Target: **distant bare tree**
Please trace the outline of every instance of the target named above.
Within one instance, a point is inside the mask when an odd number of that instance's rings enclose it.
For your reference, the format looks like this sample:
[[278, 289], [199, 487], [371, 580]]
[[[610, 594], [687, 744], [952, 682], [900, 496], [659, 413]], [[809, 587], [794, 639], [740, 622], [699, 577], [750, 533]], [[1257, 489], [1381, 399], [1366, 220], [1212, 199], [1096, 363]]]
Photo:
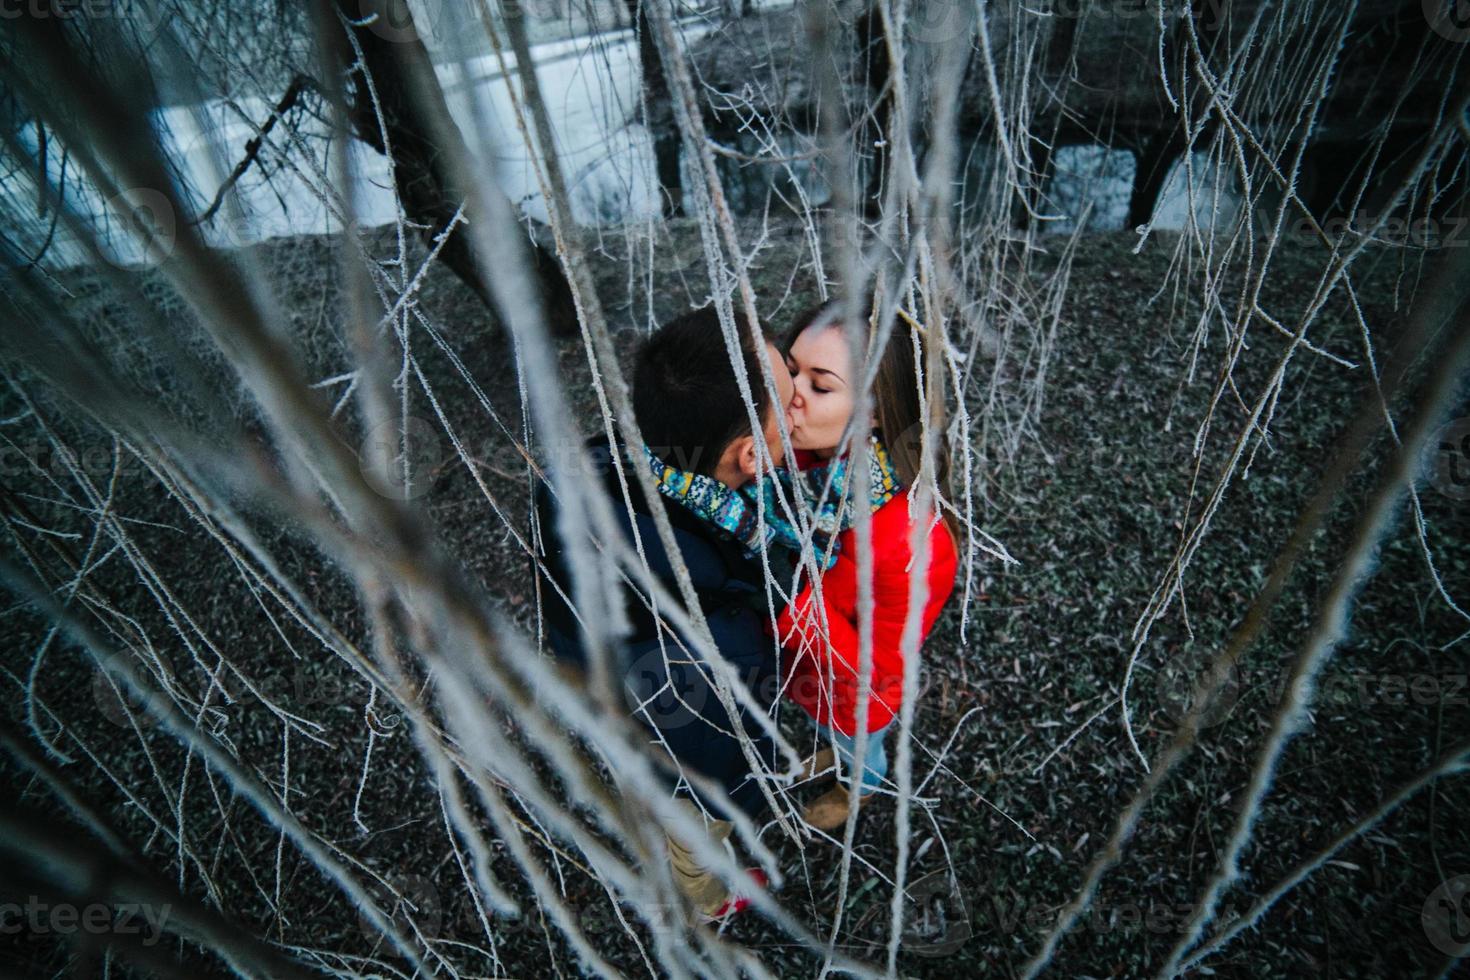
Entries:
[[[494, 311], [491, 294], [471, 254], [467, 232], [454, 221], [466, 197], [452, 180], [445, 161], [457, 151], [442, 144], [458, 134], [434, 132], [425, 119], [419, 102], [405, 73], [405, 63], [412, 63], [418, 70], [432, 71], [430, 57], [421, 39], [411, 30], [395, 33], [391, 40], [363, 15], [377, 16], [392, 24], [413, 24], [406, 0], [332, 0], [335, 9], [352, 34], [352, 44], [335, 44], [340, 68], [351, 86], [349, 113], [354, 135], [380, 152], [393, 154], [395, 186], [408, 218], [420, 227], [427, 243], [439, 249], [439, 258]], [[567, 281], [554, 255], [537, 243], [531, 243], [532, 268], [537, 280], [552, 333], [567, 336], [576, 332], [576, 315]]]
[[669, 88], [645, 6], [658, 0], [625, 0], [638, 40], [639, 61], [642, 77], [642, 97], [640, 101], [644, 123], [653, 140], [656, 174], [662, 197], [661, 209], [664, 217], [675, 217], [683, 214], [683, 193], [680, 166], [680, 135], [675, 123]]
[[[579, 227], [526, 18], [484, 0], [455, 22], [461, 77], [496, 72], [546, 208], [553, 250], [530, 242], [522, 215], [497, 182], [498, 146], [456, 118], [488, 119], [490, 85], [445, 86], [417, 28], [436, 0], [316, 0], [306, 13], [275, 3], [276, 21], [241, 23], [231, 4], [175, 5], [154, 33], [116, 15], [39, 2], [0, 22], [5, 223], [0, 229], [0, 579], [8, 593], [0, 814], [1, 889], [78, 907], [127, 901], [176, 910], [162, 945], [103, 930], [74, 950], [37, 940], [47, 970], [107, 975], [120, 964], [173, 976], [831, 975], [900, 976], [926, 899], [951, 898], [962, 861], [1030, 910], [1061, 910], [970, 960], [1028, 977], [1093, 970], [1102, 949], [1167, 978], [1209, 968], [1254, 929], [1276, 956], [1271, 909], [1412, 800], [1465, 775], [1470, 746], [1441, 713], [1390, 715], [1397, 770], [1380, 793], [1306, 842], [1293, 803], [1262, 831], [1289, 748], [1335, 710], [1319, 690], [1396, 519], [1415, 571], [1404, 604], [1452, 635], [1435, 657], [1461, 656], [1469, 614], [1421, 499], [1420, 471], [1462, 389], [1470, 357], [1470, 249], [1444, 239], [1464, 225], [1470, 164], [1469, 30], [1432, 5], [1324, 0], [1148, 6], [1084, 2], [1073, 19], [1034, 1], [805, 3], [737, 21], [678, 22], [674, 2], [624, 0], [636, 24], [640, 87], [667, 220]], [[729, 848], [668, 792], [671, 781], [711, 789], [677, 767], [614, 681], [627, 636], [617, 597], [632, 588], [662, 631], [663, 659], [701, 672], [731, 719], [754, 701], [720, 651], [666, 513], [653, 508], [673, 585], [618, 518], [655, 479], [635, 458], [611, 491], [588, 478], [587, 433], [639, 443], [623, 354], [654, 314], [712, 303], [752, 422], [771, 364], [747, 376], [740, 334], [813, 298], [847, 303], [857, 418], [871, 410], [874, 363], [889, 343], [923, 345], [913, 382], [947, 408], [915, 427], [919, 475], [903, 492], [963, 529], [951, 670], [917, 643], [919, 603], [904, 622], [903, 704], [893, 723], [892, 819], [821, 835], [798, 821], [802, 753], [774, 714], [749, 713], [780, 751], [774, 767], [757, 758], [741, 721], [731, 725], [772, 816], [765, 826], [737, 814]], [[1155, 557], [1126, 596], [1063, 595], [1058, 569], [1100, 557], [1028, 548], [1022, 594], [1009, 609], [986, 593], [1015, 557], [991, 534], [1086, 452], [1100, 453], [1129, 517], [1166, 511], [1138, 552]], [[1200, 571], [1210, 547], [1246, 540], [1224, 508], [1285, 444], [1328, 371], [1350, 397], [1331, 409], [1321, 468], [1292, 471], [1282, 537], [1238, 559], [1238, 581]], [[1074, 146], [1136, 151], [1125, 249], [1155, 248], [1156, 264], [1084, 269], [1086, 214], [1056, 215], [1055, 160]], [[330, 219], [328, 249], [306, 237], [226, 250], [205, 241], [205, 219], [240, 218], [239, 185], [269, 161], [265, 187], [288, 171]], [[239, 109], [231, 79], [261, 101], [212, 201], [191, 201], [165, 138], [167, 110]], [[1129, 275], [1160, 342], [1098, 391], [1072, 373], [1121, 339], [1088, 321], [1071, 348], [1057, 340], [1070, 300], [1094, 317], [1098, 286]], [[542, 650], [543, 542], [562, 542], [590, 670], [566, 670]], [[1164, 461], [1149, 471], [1103, 440], [1081, 447], [1050, 439], [1042, 412], [1060, 393], [1089, 420], [1111, 401]], [[753, 913], [730, 929], [696, 915], [669, 872], [670, 833], [726, 885], [752, 891]], [[1157, 670], [1167, 624], [1206, 648], [1172, 728], [1152, 727], [1140, 676]], [[456, 331], [423, 288], [442, 264], [492, 309], [512, 344], [496, 358]], [[359, 221], [342, 144], [314, 112], [390, 160], [394, 214], [383, 229]], [[1085, 937], [1082, 926], [1114, 898], [1165, 891], [1188, 900], [1176, 929]], [[798, 180], [740, 214], [721, 178], [721, 158], [776, 174], [817, 167], [831, 196], [818, 202]], [[1222, 741], [1207, 740], [1212, 715], [1248, 657], [1283, 693]], [[855, 522], [859, 677], [873, 664], [872, 515], [859, 506]], [[1026, 606], [1085, 622], [1079, 651], [1000, 635]], [[1038, 721], [957, 759], [967, 725], [1010, 700], [1035, 703]], [[1200, 844], [1143, 851], [1144, 829], [1166, 807]], [[1196, 412], [1130, 394], [1145, 374], [1198, 395]], [[1179, 170], [1188, 212], [1177, 231], [1161, 235], [1159, 197]], [[613, 65], [600, 36], [565, 41], [574, 73]], [[1442, 229], [1438, 248], [1390, 240], [1402, 214]], [[1083, 783], [1117, 811], [1055, 816]], [[1383, 255], [1392, 271], [1378, 317], [1363, 285]], [[557, 496], [556, 528], [526, 518], [534, 488]], [[108, 248], [110, 220], [145, 259], [128, 264]], [[756, 144], [750, 153], [710, 136], [709, 116]], [[804, 527], [809, 509], [778, 490], [780, 516]], [[454, 474], [455, 498], [424, 499], [441, 471]], [[1359, 228], [1322, 220], [1374, 200]], [[1101, 494], [1086, 486], [1072, 514], [1086, 523]], [[849, 456], [864, 475], [869, 443], [854, 438]], [[747, 863], [765, 870], [773, 887], [750, 888]], [[57, 260], [62, 235], [82, 253], [80, 263]], [[1204, 634], [1198, 599], [1225, 625]], [[926, 684], [945, 711], [917, 709]]]

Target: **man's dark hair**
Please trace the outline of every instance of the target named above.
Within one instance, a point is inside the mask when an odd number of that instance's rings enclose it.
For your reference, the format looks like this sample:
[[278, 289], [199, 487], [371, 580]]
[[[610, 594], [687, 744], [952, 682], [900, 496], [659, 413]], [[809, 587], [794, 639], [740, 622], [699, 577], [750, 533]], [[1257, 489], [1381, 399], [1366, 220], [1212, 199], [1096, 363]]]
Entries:
[[[724, 450], [738, 437], [752, 434], [748, 412], [740, 392], [714, 306], [707, 306], [682, 314], [664, 325], [646, 340], [637, 356], [634, 372], [633, 408], [648, 448], [670, 465], [711, 477]], [[754, 340], [746, 318], [737, 310], [734, 316], [740, 339], [740, 347], [758, 418], [764, 423], [770, 403], [759, 359], [765, 356], [766, 332], [762, 329], [760, 342]]]

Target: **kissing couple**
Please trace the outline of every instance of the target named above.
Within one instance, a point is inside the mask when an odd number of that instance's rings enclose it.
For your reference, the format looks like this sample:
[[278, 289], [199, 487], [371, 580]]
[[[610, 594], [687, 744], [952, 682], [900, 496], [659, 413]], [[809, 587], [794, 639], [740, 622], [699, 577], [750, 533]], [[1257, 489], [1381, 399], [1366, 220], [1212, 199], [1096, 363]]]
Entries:
[[[629, 549], [637, 539], [668, 596], [682, 594], [651, 514], [663, 508], [719, 655], [750, 694], [735, 700], [735, 720], [719, 698], [704, 650], [661, 615], [649, 595], [625, 577], [619, 585], [627, 625], [613, 669], [629, 712], [649, 735], [651, 753], [666, 760], [671, 792], [699, 815], [711, 837], [729, 846], [732, 807], [759, 821], [769, 809], [775, 762], [771, 730], [779, 702], [795, 704], [808, 719], [813, 753], [803, 768], [807, 779], [835, 778], [835, 786], [807, 804], [801, 816], [813, 828], [829, 832], [846, 822], [851, 809], [890, 791], [886, 738], [902, 705], [905, 649], [917, 652], [953, 591], [959, 543], [958, 522], [936, 502], [920, 507], [921, 428], [927, 422], [934, 442], [933, 487], [949, 498], [943, 406], [936, 377], [922, 390], [926, 330], [906, 315], [897, 319], [877, 360], [869, 417], [853, 419], [860, 379], [839, 303], [804, 311], [779, 338], [735, 313], [744, 370], [761, 430], [755, 431], [713, 306], [681, 314], [649, 336], [638, 350], [633, 375], [633, 411], [646, 445], [632, 448], [599, 436], [589, 441], [587, 478], [602, 481]], [[558, 661], [586, 670], [588, 662], [567, 551], [557, 532], [558, 493], [544, 481], [536, 489], [535, 512], [545, 553], [538, 562], [548, 645]], [[855, 440], [867, 438], [865, 503], [871, 515], [871, 668], [868, 698], [860, 697], [858, 490], [865, 484], [849, 465]], [[746, 905], [678, 839], [667, 838], [676, 883], [699, 913], [716, 920]], [[924, 557], [917, 639], [904, 637], [915, 553]], [[659, 496], [650, 501], [631, 466], [651, 470]], [[779, 430], [784, 417], [795, 458], [785, 460]], [[858, 728], [868, 732], [863, 759], [855, 760]], [[761, 358], [772, 375], [778, 402], [763, 381]], [[737, 734], [736, 721], [749, 738], [758, 767]], [[612, 462], [615, 453], [624, 466], [625, 485]]]

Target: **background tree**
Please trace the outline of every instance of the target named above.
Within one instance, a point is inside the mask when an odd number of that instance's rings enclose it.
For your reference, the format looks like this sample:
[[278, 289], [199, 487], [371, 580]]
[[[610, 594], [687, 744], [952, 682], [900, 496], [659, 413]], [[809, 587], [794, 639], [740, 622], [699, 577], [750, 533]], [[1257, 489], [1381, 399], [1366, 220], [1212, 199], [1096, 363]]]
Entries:
[[[492, 297], [470, 252], [467, 233], [454, 220], [466, 197], [446, 172], [446, 158], [455, 153], [463, 157], [465, 150], [446, 148], [443, 143], [457, 134], [431, 132], [418, 101], [404, 74], [404, 62], [413, 62], [419, 70], [433, 71], [428, 51], [412, 27], [413, 19], [406, 0], [383, 0], [367, 4], [355, 0], [334, 0], [335, 11], [350, 26], [351, 42], [335, 45], [339, 66], [350, 87], [349, 116], [355, 136], [381, 153], [392, 153], [396, 190], [409, 219], [420, 227], [427, 243], [439, 249], [439, 258], [493, 311]], [[576, 315], [569, 287], [555, 256], [539, 243], [530, 243], [531, 265], [551, 329], [558, 335], [576, 334]], [[407, 26], [389, 35], [371, 20]], [[448, 113], [442, 102], [437, 111]], [[362, 71], [354, 69], [360, 59]]]
[[[1085, 975], [1106, 962], [1128, 975], [1332, 973], [1450, 976], [1464, 953], [1455, 917], [1470, 856], [1466, 623], [1464, 396], [1470, 251], [1465, 245], [1469, 33], [1432, 4], [1303, 2], [1149, 7], [1097, 2], [1060, 14], [1032, 3], [804, 4], [732, 20], [645, 2], [639, 40], [559, 36], [564, 22], [614, 23], [616, 2], [540, 19], [486, 5], [293, 5], [167, 4], [152, 23], [40, 5], [0, 22], [0, 75], [15, 109], [3, 134], [0, 373], [0, 578], [9, 596], [0, 729], [0, 907], [140, 901], [177, 910], [151, 942], [116, 929], [78, 944], [32, 927], [2, 954], [32, 973], [349, 976], [966, 974]], [[785, 771], [761, 772], [773, 820], [736, 828], [740, 858], [712, 845], [668, 798], [658, 753], [618, 692], [553, 668], [541, 648], [541, 542], [557, 534], [569, 545], [589, 648], [616, 662], [621, 634], [604, 597], [631, 581], [667, 626], [670, 658], [719, 665], [693, 589], [665, 590], [613, 521], [625, 499], [582, 478], [584, 435], [631, 432], [625, 364], [651, 323], [711, 301], [733, 349], [734, 310], [779, 327], [806, 303], [875, 290], [872, 348], [927, 335], [922, 383], [947, 398], [955, 492], [940, 502], [966, 529], [956, 600], [906, 675], [888, 797], [828, 840], [795, 823], [805, 790]], [[573, 78], [598, 77], [613, 132], [648, 85], [630, 55], [646, 39], [660, 66], [684, 163], [687, 216], [575, 225], [576, 147], [553, 138]], [[757, 863], [781, 884], [723, 931], [696, 921], [664, 873], [663, 831], [683, 832], [732, 885]], [[547, 233], [580, 317], [575, 337], [555, 338], [556, 309], [500, 167], [523, 153], [546, 203]], [[207, 128], [221, 110], [248, 127], [200, 200], [178, 134]], [[365, 221], [338, 128], [395, 163], [386, 223]], [[270, 228], [249, 195], [279, 196], [294, 219], [321, 212], [330, 231]], [[515, 344], [494, 350], [463, 329], [488, 298]], [[528, 527], [526, 501], [541, 480], [558, 494], [565, 526]], [[763, 714], [789, 767], [814, 746], [806, 729]], [[1079, 176], [1087, 159], [1116, 163], [1165, 136], [1128, 175]], [[427, 19], [456, 11], [454, 43], [430, 51]], [[514, 148], [452, 120], [500, 121]], [[221, 243], [221, 221], [255, 233]]]

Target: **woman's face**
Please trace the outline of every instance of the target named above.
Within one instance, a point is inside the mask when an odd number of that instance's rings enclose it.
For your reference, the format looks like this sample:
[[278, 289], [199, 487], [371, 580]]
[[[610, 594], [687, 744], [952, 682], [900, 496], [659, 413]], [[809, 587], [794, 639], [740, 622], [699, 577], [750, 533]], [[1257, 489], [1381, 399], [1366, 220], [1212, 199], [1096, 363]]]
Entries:
[[840, 324], [809, 328], [799, 335], [787, 355], [787, 362], [794, 384], [794, 392], [790, 412], [792, 427], [791, 434], [793, 447], [825, 454], [834, 451], [840, 442], [853, 411], [851, 359], [845, 334]]

